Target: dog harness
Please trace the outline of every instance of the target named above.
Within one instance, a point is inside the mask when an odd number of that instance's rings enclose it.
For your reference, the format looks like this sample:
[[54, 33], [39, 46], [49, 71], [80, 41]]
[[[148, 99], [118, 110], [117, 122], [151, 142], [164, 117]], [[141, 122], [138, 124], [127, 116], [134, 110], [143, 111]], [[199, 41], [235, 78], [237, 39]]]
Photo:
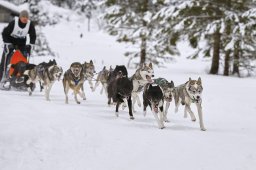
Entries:
[[30, 21], [29, 19], [25, 27], [24, 28], [20, 28], [19, 25], [19, 19], [20, 18], [16, 17], [13, 19], [15, 20], [14, 27], [13, 32], [12, 30], [11, 36], [15, 38], [26, 38], [27, 35], [29, 30], [30, 25]]
[[156, 78], [158, 79], [154, 79], [154, 83], [158, 84], [159, 86], [163, 86], [169, 82], [165, 79], [163, 78]]

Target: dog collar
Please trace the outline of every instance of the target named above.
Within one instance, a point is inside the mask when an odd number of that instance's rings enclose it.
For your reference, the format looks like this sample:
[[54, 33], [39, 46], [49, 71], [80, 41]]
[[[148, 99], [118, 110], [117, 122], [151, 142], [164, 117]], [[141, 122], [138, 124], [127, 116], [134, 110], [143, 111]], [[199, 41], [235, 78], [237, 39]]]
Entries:
[[77, 85], [80, 81], [82, 79], [76, 79], [78, 80], [74, 79], [75, 85]]

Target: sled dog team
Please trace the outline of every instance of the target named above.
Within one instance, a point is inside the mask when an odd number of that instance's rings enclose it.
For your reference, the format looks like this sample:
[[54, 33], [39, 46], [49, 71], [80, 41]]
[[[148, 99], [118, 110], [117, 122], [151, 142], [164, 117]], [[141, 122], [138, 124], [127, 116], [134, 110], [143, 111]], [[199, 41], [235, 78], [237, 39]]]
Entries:
[[[196, 121], [196, 118], [190, 107], [193, 102], [196, 105], [198, 113], [200, 128], [203, 132], [206, 130], [203, 123], [202, 102], [201, 96], [203, 89], [202, 82], [200, 77], [196, 80], [189, 79], [187, 82], [178, 86], [174, 86], [174, 82], [170, 80], [170, 82], [163, 78], [159, 78], [153, 79], [154, 73], [152, 63], [144, 64], [139, 68], [135, 72], [130, 78], [129, 76], [126, 67], [122, 65], [118, 65], [114, 68], [107, 69], [105, 66], [98, 74], [96, 80], [93, 78], [96, 72], [93, 61], [87, 62], [83, 63], [77, 62], [72, 63], [69, 69], [64, 73], [63, 80], [63, 84], [65, 96], [65, 103], [69, 104], [68, 93], [70, 89], [73, 92], [75, 101], [79, 104], [78, 95], [84, 100], [86, 100], [83, 84], [87, 79], [93, 92], [101, 82], [102, 86], [101, 95], [104, 91], [107, 96], [109, 105], [112, 104], [116, 105], [115, 113], [118, 118], [118, 110], [121, 105], [123, 109], [128, 106], [130, 119], [134, 119], [133, 113], [135, 112], [135, 104], [142, 105], [139, 95], [142, 91], [143, 95], [143, 106], [144, 116], [146, 116], [146, 112], [147, 106], [149, 106], [155, 118], [160, 129], [164, 128], [164, 122], [168, 122], [167, 115], [170, 104], [170, 102], [174, 100], [175, 104], [175, 112], [177, 112], [180, 104], [184, 106], [184, 117], [187, 117], [188, 112], [192, 121]], [[37, 65], [20, 62], [11, 66], [14, 70], [13, 75], [11, 76], [24, 75], [25, 83], [30, 95], [32, 95], [35, 85], [35, 83], [39, 82], [41, 92], [44, 88], [46, 100], [50, 100], [50, 91], [55, 81], [59, 80], [63, 74], [62, 67], [58, 66], [55, 60], [50, 60], [48, 63], [44, 62]], [[95, 81], [94, 86], [92, 81]]]

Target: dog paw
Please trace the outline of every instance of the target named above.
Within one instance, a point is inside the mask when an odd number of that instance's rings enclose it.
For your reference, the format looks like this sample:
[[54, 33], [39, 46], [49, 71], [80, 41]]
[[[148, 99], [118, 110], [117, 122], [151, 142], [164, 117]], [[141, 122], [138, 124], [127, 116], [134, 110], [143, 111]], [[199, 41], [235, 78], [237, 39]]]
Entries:
[[163, 120], [166, 122], [171, 122], [167, 119]]
[[77, 104], [78, 104], [82, 103], [78, 101]]
[[123, 111], [126, 107], [126, 105], [122, 105], [122, 109]]
[[190, 120], [194, 122], [196, 121], [196, 118], [194, 118], [192, 119]]
[[86, 100], [86, 98], [83, 98], [83, 100]]
[[204, 128], [201, 128], [201, 131], [206, 131], [206, 128], [202, 127]]
[[144, 117], [145, 117], [147, 113], [146, 112], [145, 110], [143, 113]]
[[159, 129], [164, 129], [165, 127], [166, 126], [163, 126], [159, 127]]
[[132, 116], [130, 116], [130, 119], [132, 120], [136, 119]]
[[178, 108], [176, 106], [175, 111], [176, 114], [178, 112]]
[[116, 117], [120, 117], [119, 116], [118, 112], [115, 112]]

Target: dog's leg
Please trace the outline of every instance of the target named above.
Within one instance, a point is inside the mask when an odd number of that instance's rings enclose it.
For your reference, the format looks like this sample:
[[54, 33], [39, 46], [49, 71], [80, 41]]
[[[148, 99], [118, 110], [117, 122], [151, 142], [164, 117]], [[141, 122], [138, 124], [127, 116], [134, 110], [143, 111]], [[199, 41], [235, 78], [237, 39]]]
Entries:
[[135, 104], [137, 99], [136, 94], [136, 92], [132, 92], [132, 107], [134, 114], [136, 112], [135, 109]]
[[206, 131], [206, 127], [205, 129], [203, 121], [202, 108], [201, 103], [197, 103], [196, 106], [197, 106], [198, 114], [199, 118], [200, 128], [202, 131]]
[[153, 110], [152, 112], [157, 122], [159, 129], [163, 129], [164, 128], [163, 125], [160, 121], [158, 117], [157, 112], [156, 114]]
[[103, 87], [102, 90], [104, 88], [106, 96], [108, 96], [107, 89], [107, 83], [103, 83]]
[[83, 100], [86, 100], [86, 98], [84, 90], [83, 83], [81, 86], [81, 93], [79, 89], [78, 92], [82, 99], [83, 97]]
[[190, 105], [186, 104], [187, 110], [189, 113], [192, 121], [196, 121], [196, 118], [194, 114], [191, 109]]
[[162, 128], [165, 128], [164, 123], [164, 117], [163, 106], [161, 106], [159, 107], [160, 111], [159, 115], [160, 123]]
[[180, 105], [180, 100], [179, 97], [176, 101], [175, 99], [175, 113], [179, 112], [178, 111], [178, 109]]
[[41, 93], [44, 88], [43, 86], [44, 82], [43, 82], [40, 80], [39, 79], [40, 91]]
[[138, 94], [136, 94], [136, 96], [137, 100], [136, 98], [138, 106], [141, 107], [141, 102]]
[[129, 115], [131, 120], [133, 120], [134, 119], [132, 109], [132, 103], [131, 96], [129, 97], [127, 103], [128, 101]]
[[122, 100], [124, 100], [124, 102], [122, 104], [122, 110], [123, 110], [127, 107], [128, 103], [127, 105], [127, 99], [126, 98]]
[[170, 104], [170, 102], [166, 101], [166, 106], [164, 112], [164, 120], [165, 122], [169, 122], [168, 118], [167, 120], [167, 115]]
[[148, 105], [148, 102], [146, 98], [144, 98], [143, 101], [143, 113], [145, 117], [147, 113], [146, 109]]
[[95, 83], [95, 84], [92, 90], [94, 92], [99, 84], [101, 83], [97, 80]]
[[28, 89], [29, 93], [29, 96], [33, 95], [32, 94], [33, 88], [33, 84], [32, 81], [29, 85]]
[[77, 87], [74, 91], [74, 98], [77, 104], [80, 104], [80, 101], [78, 101], [77, 94], [79, 94], [79, 89]]
[[62, 83], [64, 84], [64, 88], [65, 98], [65, 103], [68, 104], [68, 95], [69, 87], [68, 82], [64, 83], [66, 82]]
[[187, 103], [184, 108], [184, 118], [187, 118], [187, 111], [188, 113]]
[[119, 100], [118, 100], [116, 104], [116, 110], [115, 114], [118, 118], [119, 116], [118, 111], [120, 103]]
[[93, 87], [92, 78], [90, 77], [89, 76], [88, 81], [91, 89], [93, 92]]
[[50, 98], [49, 97], [51, 89], [53, 85], [53, 83], [50, 83], [48, 87], [46, 85], [45, 88], [45, 96], [47, 101], [50, 101]]

